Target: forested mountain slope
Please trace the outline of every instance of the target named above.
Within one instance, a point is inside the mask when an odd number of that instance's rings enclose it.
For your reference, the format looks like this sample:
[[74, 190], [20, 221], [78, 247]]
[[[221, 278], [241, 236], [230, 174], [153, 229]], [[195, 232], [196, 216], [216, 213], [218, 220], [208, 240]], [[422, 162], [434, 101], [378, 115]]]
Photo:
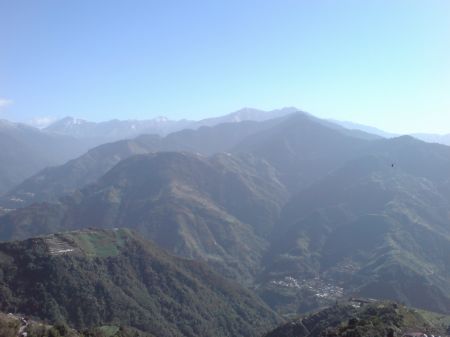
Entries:
[[224, 154], [208, 157], [186, 153], [163, 152], [154, 154], [135, 156], [123, 161], [101, 178], [98, 183], [87, 187], [53, 204], [43, 203], [12, 211], [0, 219], [0, 239], [7, 240], [64, 230], [91, 227], [109, 228], [120, 227], [132, 228], [178, 255], [205, 259], [228, 274], [246, 278], [258, 272], [260, 256], [267, 245], [268, 236], [287, 198], [287, 193], [272, 167], [263, 160], [246, 156], [242, 158]]
[[225, 280], [211, 271], [202, 263], [173, 257], [129, 230], [85, 230], [65, 233], [0, 244], [0, 310], [7, 312], [18, 312], [52, 322], [65, 322], [71, 326], [80, 329], [104, 325], [122, 325], [134, 327], [158, 337], [173, 336], [258, 336], [280, 320], [259, 299], [236, 284]]

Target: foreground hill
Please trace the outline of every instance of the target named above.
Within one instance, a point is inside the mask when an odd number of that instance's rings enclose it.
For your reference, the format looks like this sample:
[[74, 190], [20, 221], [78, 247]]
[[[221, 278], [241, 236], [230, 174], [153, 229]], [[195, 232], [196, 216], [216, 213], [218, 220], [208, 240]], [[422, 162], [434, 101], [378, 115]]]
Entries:
[[172, 336], [257, 336], [277, 322], [277, 317], [253, 295], [235, 284], [225, 280], [198, 262], [176, 258], [167, 254], [128, 230], [84, 230], [0, 244], [0, 310], [6, 312], [18, 312], [52, 322], [64, 322], [78, 329], [107, 325], [122, 325], [131, 326], [159, 337]]
[[409, 333], [424, 333], [428, 335], [445, 335], [449, 332], [450, 317], [413, 309], [395, 303], [385, 302], [377, 302], [360, 306], [356, 303], [340, 304], [300, 318], [296, 320], [281, 326], [264, 336], [267, 337], [370, 337], [374, 336], [389, 337], [402, 336]]
[[243, 158], [224, 154], [210, 157], [185, 153], [162, 152], [154, 154], [135, 156], [123, 161], [101, 178], [97, 183], [61, 199], [55, 204], [37, 204], [8, 213], [0, 219], [0, 240], [7, 240], [64, 230], [91, 227], [109, 228], [126, 227], [135, 229], [161, 246], [178, 255], [206, 260], [232, 277], [247, 278], [256, 273], [263, 250], [267, 245], [267, 238], [288, 195], [272, 167], [264, 161], [247, 156]]
[[[450, 228], [449, 224], [450, 204], [450, 148], [441, 145], [427, 144], [408, 136], [374, 143], [365, 150], [365, 154], [349, 162], [293, 197], [283, 211], [277, 229], [277, 237], [273, 242], [266, 265], [267, 276], [271, 279], [280, 280], [286, 277], [292, 277], [300, 283], [321, 283], [316, 280], [321, 279], [329, 288], [334, 287], [334, 293], [356, 293], [369, 297], [394, 299], [414, 306], [442, 312], [450, 312]], [[330, 296], [330, 291], [320, 290], [316, 287], [315, 291], [322, 296]]]

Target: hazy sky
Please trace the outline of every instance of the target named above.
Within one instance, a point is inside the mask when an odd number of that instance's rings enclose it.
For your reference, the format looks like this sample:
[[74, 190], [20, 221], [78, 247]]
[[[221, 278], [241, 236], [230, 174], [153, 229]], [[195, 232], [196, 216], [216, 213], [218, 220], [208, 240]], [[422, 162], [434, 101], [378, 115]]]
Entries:
[[320, 117], [327, 117], [365, 123], [396, 132], [450, 132], [450, 0], [422, 0], [334, 0], [251, 0], [158, 1], [112, 0], [0, 0], [0, 118], [25, 121], [34, 118], [72, 116], [93, 120], [137, 118], [141, 119], [164, 115], [175, 119], [186, 118], [196, 119], [227, 113], [243, 107], [270, 109], [286, 106], [296, 106]]

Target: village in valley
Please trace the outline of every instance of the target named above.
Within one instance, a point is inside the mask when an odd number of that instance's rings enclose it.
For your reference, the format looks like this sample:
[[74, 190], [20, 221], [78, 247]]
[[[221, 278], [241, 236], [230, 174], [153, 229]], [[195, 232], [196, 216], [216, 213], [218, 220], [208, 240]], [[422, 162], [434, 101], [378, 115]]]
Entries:
[[271, 281], [271, 284], [276, 286], [288, 288], [306, 290], [314, 293], [317, 298], [328, 300], [333, 300], [341, 298], [344, 296], [344, 288], [331, 283], [325, 281], [319, 277], [317, 277], [310, 279], [297, 279], [291, 276], [287, 276], [280, 280], [275, 280]]

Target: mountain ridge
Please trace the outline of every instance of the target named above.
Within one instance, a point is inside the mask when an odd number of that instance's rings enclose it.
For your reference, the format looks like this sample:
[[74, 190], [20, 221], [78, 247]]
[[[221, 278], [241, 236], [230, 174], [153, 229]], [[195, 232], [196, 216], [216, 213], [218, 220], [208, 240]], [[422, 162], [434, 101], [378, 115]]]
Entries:
[[163, 137], [156, 135], [142, 135], [132, 140], [124, 140], [105, 144], [92, 149], [83, 155], [60, 166], [47, 168], [26, 180], [17, 186], [0, 199], [3, 206], [7, 208], [23, 207], [37, 201], [56, 201], [59, 196], [69, 193], [90, 183], [94, 182], [120, 161], [136, 154], [141, 154], [159, 151], [188, 151], [208, 155], [229, 150], [242, 139], [253, 133], [263, 130], [277, 124], [279, 120], [275, 119], [262, 122], [245, 121], [238, 123], [226, 123], [211, 127], [202, 127], [196, 130], [182, 130]]
[[[121, 160], [135, 154], [146, 153], [158, 151], [187, 151], [209, 155], [220, 152], [258, 152], [258, 149], [249, 146], [253, 135], [258, 134], [263, 135], [265, 130], [287, 127], [296, 127], [307, 130], [309, 125], [314, 124], [316, 130], [331, 132], [339, 139], [351, 139], [354, 145], [379, 138], [374, 138], [361, 132], [349, 130], [300, 112], [281, 117], [260, 122], [250, 121], [244, 121], [237, 123], [225, 123], [214, 126], [203, 126], [195, 130], [188, 129], [172, 133], [164, 137], [153, 135], [143, 135], [131, 140], [124, 140], [102, 145], [91, 150], [87, 153], [59, 167], [47, 168], [17, 186], [1, 198], [1, 203], [4, 207], [11, 208], [23, 207], [33, 202], [40, 201], [55, 201], [57, 197], [93, 182], [110, 169]], [[289, 135], [288, 146], [297, 146], [302, 141], [308, 142], [312, 135], [310, 131], [307, 137], [297, 136], [294, 129]], [[287, 154], [281, 143], [281, 150]], [[335, 165], [333, 160], [328, 165]], [[296, 157], [301, 157], [297, 151]], [[280, 134], [284, 130], [278, 130]]]
[[259, 260], [271, 229], [287, 197], [287, 193], [270, 165], [259, 159], [247, 157], [243, 158], [222, 154], [209, 157], [193, 154], [174, 152], [160, 152], [131, 157], [121, 162], [108, 172], [96, 183], [61, 199], [55, 204], [41, 203], [7, 213], [0, 221], [0, 239], [24, 238], [33, 235], [92, 226], [107, 228], [120, 227], [130, 227], [138, 230], [141, 234], [178, 255], [203, 259], [227, 275], [249, 280], [256, 273]]
[[269, 119], [282, 117], [295, 112], [299, 112], [298, 108], [290, 107], [273, 110], [262, 110], [251, 108], [243, 108], [233, 112], [221, 116], [206, 118], [198, 120], [190, 120], [186, 119], [174, 120], [162, 116], [151, 119], [137, 120], [121, 120], [115, 119], [99, 122], [93, 122], [68, 116], [58, 120], [45, 128], [45, 131], [77, 137], [92, 137], [90, 138], [102, 137], [112, 141], [127, 138], [135, 137], [141, 134], [157, 134], [163, 136], [184, 129], [196, 129], [203, 126], [213, 126], [224, 123], [235, 123], [243, 121], [264, 121]]

